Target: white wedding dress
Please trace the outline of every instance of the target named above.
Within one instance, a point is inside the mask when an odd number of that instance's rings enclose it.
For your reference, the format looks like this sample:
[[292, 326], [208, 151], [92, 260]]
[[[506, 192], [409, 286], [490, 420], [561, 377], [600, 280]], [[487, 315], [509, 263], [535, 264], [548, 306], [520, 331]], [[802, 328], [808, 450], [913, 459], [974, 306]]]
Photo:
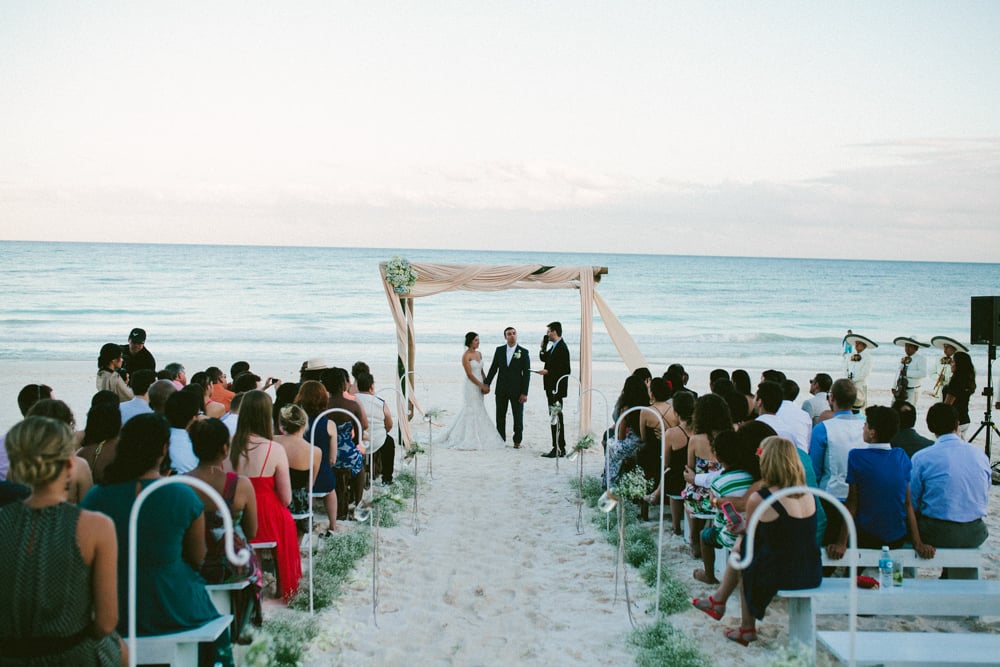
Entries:
[[[480, 388], [465, 376], [463, 376], [463, 405], [459, 413], [447, 428], [443, 437], [442, 445], [449, 448], [469, 450], [495, 449], [504, 447], [504, 443], [498, 433], [494, 422], [487, 413], [484, 401], [485, 397]], [[482, 361], [472, 359], [469, 364], [473, 375], [482, 378]]]

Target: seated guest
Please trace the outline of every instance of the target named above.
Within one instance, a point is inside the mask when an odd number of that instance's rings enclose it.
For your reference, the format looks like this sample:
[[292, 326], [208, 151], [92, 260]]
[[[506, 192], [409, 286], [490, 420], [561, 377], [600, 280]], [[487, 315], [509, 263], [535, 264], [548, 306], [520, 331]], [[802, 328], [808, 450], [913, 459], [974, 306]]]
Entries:
[[[280, 422], [283, 435], [276, 435], [273, 439], [284, 447], [289, 465], [289, 475], [292, 492], [290, 510], [293, 515], [308, 514], [311, 510], [311, 491], [320, 469], [322, 453], [319, 447], [312, 446], [304, 437], [309, 421], [308, 416], [304, 409], [294, 403], [290, 403], [281, 409]], [[300, 520], [296, 523], [300, 534], [304, 534], [308, 526], [307, 520]]]
[[243, 394], [236, 394], [231, 401], [229, 411], [220, 419], [226, 427], [230, 434], [230, 440], [234, 437], [238, 423], [239, 411], [239, 405], [242, 400]]
[[727, 525], [727, 519], [721, 508], [722, 503], [743, 498], [753, 483], [760, 477], [759, 466], [755, 450], [743, 446], [736, 431], [726, 431], [718, 434], [712, 444], [713, 451], [722, 468], [722, 472], [709, 484], [715, 519], [701, 533], [701, 552], [704, 569], [697, 569], [692, 573], [695, 579], [704, 583], [714, 584], [719, 583], [715, 576], [715, 548], [732, 548], [736, 538]]
[[394, 471], [395, 441], [390, 434], [393, 427], [393, 419], [387, 402], [375, 395], [375, 382], [370, 373], [362, 371], [357, 377], [358, 387], [357, 400], [364, 410], [370, 424], [370, 439], [375, 450], [372, 454], [374, 462], [374, 473], [376, 477], [380, 476], [384, 485], [392, 484]]
[[[648, 386], [649, 398], [649, 407], [656, 413], [645, 411], [639, 412], [640, 437], [642, 444], [637, 456], [637, 461], [642, 468], [647, 479], [652, 480], [658, 485], [662, 468], [661, 461], [663, 445], [663, 433], [677, 423], [677, 417], [672, 413], [666, 381], [658, 377], [651, 378]], [[648, 519], [648, 503], [644, 499], [640, 503], [643, 519]]]
[[[849, 489], [846, 505], [854, 519], [857, 530], [858, 547], [876, 549], [884, 545], [894, 549], [902, 546], [908, 534], [918, 555], [923, 558], [934, 557], [934, 548], [921, 541], [912, 506], [909, 486], [911, 466], [909, 457], [900, 448], [891, 448], [889, 441], [895, 434], [898, 423], [898, 414], [886, 406], [870, 406], [865, 410], [866, 420], [863, 430], [863, 437], [868, 446], [850, 450], [846, 479]], [[838, 541], [827, 546], [827, 554], [834, 559], [841, 559], [847, 547], [848, 531], [846, 524], [842, 529]]]
[[809, 388], [811, 396], [802, 403], [802, 410], [808, 414], [814, 426], [818, 421], [821, 414], [829, 408], [829, 401], [828, 397], [833, 381], [830, 375], [825, 373], [816, 373], [809, 383]]
[[[46, 385], [40, 384], [29, 384], [22, 387], [17, 398], [18, 405], [21, 415], [25, 417], [32, 404], [44, 398], [52, 398], [52, 388]], [[0, 436], [0, 480], [7, 479], [8, 461], [6, 450], [3, 444], [4, 436]]]
[[101, 348], [98, 360], [98, 371], [96, 379], [96, 389], [113, 391], [118, 397], [120, 402], [129, 401], [135, 396], [118, 371], [122, 367], [123, 361], [121, 346], [114, 343], [107, 343]]
[[148, 390], [156, 380], [155, 372], [148, 369], [140, 369], [130, 374], [130, 386], [135, 394], [132, 400], [118, 404], [121, 417], [121, 424], [137, 414], [149, 413], [153, 411], [149, 404]]
[[715, 511], [712, 506], [709, 485], [722, 468], [711, 448], [711, 442], [722, 432], [732, 430], [732, 420], [728, 405], [722, 398], [714, 394], [708, 394], [695, 400], [692, 426], [695, 434], [690, 439], [684, 475], [686, 485], [682, 495], [687, 510], [692, 557], [701, 558], [700, 532], [704, 527], [704, 519], [695, 518], [694, 514], [711, 514]]
[[[232, 364], [230, 370], [229, 377], [234, 378], [239, 377], [239, 375], [250, 370], [250, 363], [246, 361], [237, 361]], [[226, 388], [232, 390], [231, 383], [228, 383]]]
[[211, 400], [223, 404], [227, 411], [230, 410], [230, 403], [235, 393], [227, 388], [226, 383], [226, 375], [220, 368], [213, 366], [206, 369], [206, 373], [211, 384]]
[[148, 392], [149, 398], [149, 406], [153, 412], [161, 415], [165, 415], [165, 410], [166, 402], [170, 395], [178, 391], [171, 380], [165, 379], [159, 379], [151, 385]]
[[177, 391], [169, 396], [166, 403], [165, 415], [170, 424], [170, 443], [168, 460], [165, 462], [171, 469], [180, 474], [184, 474], [196, 468], [198, 464], [187, 429], [197, 419], [199, 406], [197, 397], [186, 391]]
[[780, 384], [772, 381], [764, 381], [758, 387], [756, 409], [758, 416], [756, 420], [770, 426], [779, 436], [792, 440], [802, 451], [808, 451], [807, 442], [802, 441], [791, 424], [777, 415], [783, 403], [783, 392]]
[[[138, 636], [172, 633], [195, 628], [220, 617], [198, 572], [206, 554], [204, 505], [192, 488], [182, 484], [171, 484], [158, 489], [143, 503], [138, 521], [137, 600], [136, 624]], [[123, 426], [115, 459], [106, 469], [105, 484], [91, 489], [81, 506], [105, 514], [114, 521], [118, 540], [118, 609], [128, 610], [128, 585], [129, 519], [138, 492], [161, 478], [160, 469], [169, 447], [170, 425], [160, 414], [137, 415]], [[228, 628], [215, 642], [199, 644], [199, 665], [233, 665]], [[128, 617], [124, 615], [119, 618], [118, 629], [122, 634], [128, 631]]]
[[778, 417], [784, 421], [792, 431], [795, 436], [792, 442], [808, 453], [813, 425], [812, 419], [793, 403], [799, 395], [799, 386], [794, 380], [786, 379], [781, 383], [783, 399], [780, 407], [777, 412]]
[[267, 394], [259, 390], [253, 390], [245, 393], [240, 406], [240, 417], [230, 453], [230, 462], [233, 470], [248, 477], [255, 491], [258, 523], [257, 541], [276, 542], [276, 561], [282, 598], [287, 602], [297, 591], [302, 572], [295, 525], [288, 508], [292, 498], [288, 461], [284, 449], [272, 440], [272, 402]]
[[[833, 415], [829, 420], [819, 422], [813, 429], [809, 451], [813, 467], [821, 488], [834, 496], [843, 503], [846, 499], [848, 490], [846, 479], [848, 454], [852, 449], [865, 446], [862, 435], [864, 416], [853, 414], [852, 407], [857, 401], [857, 391], [853, 382], [845, 377], [834, 381], [830, 392]], [[827, 527], [822, 544], [828, 544], [839, 539], [843, 518], [839, 511], [825, 501], [821, 500], [827, 519]]]
[[953, 407], [944, 403], [939, 403], [930, 407], [926, 418], [928, 429], [938, 437], [933, 445], [913, 454], [910, 487], [920, 536], [928, 543], [940, 548], [977, 548], [987, 539], [988, 530], [983, 518], [987, 513], [991, 481], [990, 463], [984, 453], [961, 438], [958, 433], [959, 419]]
[[84, 437], [77, 455], [83, 458], [91, 468], [94, 482], [101, 485], [103, 478], [103, 472], [110, 461], [114, 459], [118, 436], [121, 428], [121, 415], [117, 406], [98, 405], [91, 408], [88, 413], [86, 426], [84, 430]]
[[[620, 420], [615, 439], [608, 442], [607, 455], [608, 462], [606, 471], [608, 478], [603, 480], [605, 488], [613, 488], [621, 473], [623, 465], [627, 460], [634, 463], [642, 445], [640, 434], [641, 412], [633, 411]], [[649, 406], [648, 392], [643, 378], [633, 374], [626, 379], [622, 392], [618, 400], [619, 415], [623, 415], [632, 408]]]
[[203, 403], [203, 414], [207, 417], [220, 419], [226, 414], [227, 410], [225, 405], [211, 399], [212, 387], [207, 374], [203, 371], [199, 371], [192, 376], [189, 386], [198, 385], [202, 390], [201, 399]]
[[289, 404], [295, 403], [295, 397], [297, 396], [300, 384], [296, 382], [281, 382], [275, 390], [273, 409], [275, 422], [274, 425], [275, 433], [281, 432], [280, 419], [281, 409]]
[[737, 369], [732, 372], [731, 378], [735, 389], [744, 396], [747, 403], [747, 406], [744, 413], [747, 419], [755, 419], [757, 415], [753, 412], [755, 404], [755, 396], [751, 384], [751, 380], [748, 372], [743, 369]]
[[342, 412], [331, 413], [331, 420], [336, 423], [337, 439], [337, 448], [336, 461], [333, 467], [338, 479], [337, 488], [339, 512], [342, 518], [346, 518], [350, 505], [359, 503], [363, 496], [365, 484], [364, 465], [364, 448], [361, 440], [363, 431], [369, 428], [366, 415], [360, 405], [355, 401], [344, 396], [348, 383], [348, 375], [345, 369], [335, 367], [324, 374], [322, 382], [330, 393], [328, 408], [338, 408], [354, 415], [360, 423], [362, 432], [358, 433], [355, 421]]
[[[93, 485], [92, 473], [88, 464], [82, 457], [75, 456], [68, 491], [68, 501], [78, 505], [83, 498]], [[64, 423], [72, 430], [75, 426], [75, 419], [72, 412], [67, 404], [60, 400], [54, 399], [43, 399], [35, 403], [28, 411], [28, 416], [41, 416], [53, 418]], [[13, 469], [8, 475], [10, 481], [19, 482]]]
[[[718, 621], [724, 616], [728, 599], [738, 584], [741, 588], [741, 623], [739, 628], [731, 628], [725, 631], [726, 638], [746, 646], [757, 639], [756, 620], [762, 619], [767, 607], [778, 590], [796, 590], [818, 587], [822, 580], [820, 551], [815, 542], [816, 528], [816, 503], [812, 494], [796, 494], [782, 498], [762, 513], [757, 529], [752, 564], [741, 572], [729, 567], [715, 593], [706, 599], [694, 599], [691, 604]], [[795, 446], [790, 440], [772, 436], [762, 442], [760, 462], [763, 486], [751, 494], [747, 504], [747, 517], [751, 516], [764, 500], [781, 489], [805, 485], [805, 473]], [[742, 556], [746, 558], [746, 539], [744, 535], [738, 547]]]
[[301, 383], [295, 402], [307, 413], [309, 421], [303, 437], [321, 450], [321, 455], [319, 469], [313, 484], [312, 492], [327, 494], [322, 498], [330, 521], [329, 530], [335, 532], [338, 515], [337, 481], [333, 468], [336, 461], [337, 451], [331, 444], [337, 436], [337, 426], [325, 416], [320, 416], [327, 408], [329, 401], [329, 395], [325, 387], [317, 380], [307, 380]]
[[187, 385], [188, 381], [185, 367], [181, 364], [177, 362], [172, 362], [164, 367], [163, 371], [167, 379], [170, 379], [173, 383], [178, 391], [182, 390]]
[[82, 510], [68, 502], [67, 491], [75, 462], [72, 432], [66, 424], [47, 417], [28, 417], [10, 430], [5, 439], [13, 473], [30, 486], [30, 497], [0, 507], [0, 560], [6, 568], [0, 587], [0, 663], [15, 665], [99, 665], [107, 667], [121, 664], [120, 640], [114, 633], [118, 618], [118, 585], [115, 567], [118, 555], [114, 523], [101, 513]]
[[[256, 537], [257, 530], [256, 498], [253, 487], [248, 479], [233, 472], [226, 472], [224, 465], [230, 449], [228, 431], [218, 419], [209, 418], [194, 422], [190, 428], [190, 436], [199, 464], [189, 475], [207, 483], [223, 497], [232, 518], [234, 533], [234, 549], [237, 553]], [[252, 554], [246, 565], [235, 565], [229, 561], [225, 551], [223, 518], [217, 509], [205, 509], [205, 535], [207, 551], [200, 573], [210, 585], [249, 580], [250, 586], [230, 593], [234, 618], [230, 636], [239, 639], [249, 621], [259, 628], [263, 622], [261, 605], [262, 579], [256, 555]], [[195, 490], [207, 508], [214, 508], [214, 503], [200, 492]]]
[[[683, 534], [682, 522], [684, 514], [684, 503], [680, 496], [685, 486], [683, 474], [687, 459], [688, 445], [693, 431], [691, 423], [695, 403], [693, 394], [686, 391], [674, 393], [671, 404], [672, 412], [680, 422], [666, 431], [664, 450], [661, 457], [664, 462], [663, 489], [669, 497], [669, 504], [673, 533], [678, 536]], [[645, 499], [648, 504], [659, 503], [661, 490], [659, 486]], [[654, 378], [653, 382], [659, 380], [666, 384], [662, 378]]]
[[900, 425], [899, 430], [890, 442], [891, 446], [900, 448], [911, 458], [918, 451], [933, 444], [934, 441], [921, 435], [915, 430], [916, 410], [913, 405], [905, 401], [895, 401], [891, 408], [898, 413]]

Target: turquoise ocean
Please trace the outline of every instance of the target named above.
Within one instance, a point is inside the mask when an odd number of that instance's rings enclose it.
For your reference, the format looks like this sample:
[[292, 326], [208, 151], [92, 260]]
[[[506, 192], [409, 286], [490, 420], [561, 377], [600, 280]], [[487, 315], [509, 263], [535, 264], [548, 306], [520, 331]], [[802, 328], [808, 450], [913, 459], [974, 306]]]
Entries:
[[[274, 360], [296, 366], [307, 358], [322, 357], [341, 366], [361, 358], [392, 358], [395, 354], [393, 327], [377, 264], [396, 255], [415, 261], [450, 263], [585, 265], [608, 267], [598, 289], [636, 341], [655, 373], [671, 362], [759, 371], [770, 366], [804, 374], [839, 366], [840, 341], [848, 328], [878, 341], [889, 365], [899, 356], [890, 340], [908, 334], [923, 340], [941, 334], [969, 341], [970, 296], [1000, 294], [1000, 264], [566, 253], [186, 245], [5, 242], [0, 247], [0, 274], [5, 296], [0, 303], [0, 360], [91, 360], [105, 341], [124, 342], [131, 327], [144, 327], [160, 364], [192, 357], [217, 359], [224, 368], [237, 358]], [[534, 346], [550, 320], [562, 320], [569, 342], [579, 340], [579, 299], [571, 290], [520, 290], [495, 293], [455, 292], [417, 300], [415, 308], [419, 363], [456, 359], [465, 330], [479, 331], [485, 348], [501, 344], [503, 327], [517, 326], [523, 344]], [[617, 353], [595, 315], [594, 361], [614, 363]], [[972, 349], [978, 366], [985, 366], [985, 347]]]

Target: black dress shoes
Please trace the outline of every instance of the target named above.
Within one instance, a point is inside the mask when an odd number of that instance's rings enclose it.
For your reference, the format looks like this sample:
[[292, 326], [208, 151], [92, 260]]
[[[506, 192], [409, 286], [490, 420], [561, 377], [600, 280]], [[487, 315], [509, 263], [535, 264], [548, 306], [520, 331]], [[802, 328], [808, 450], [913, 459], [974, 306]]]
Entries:
[[557, 450], [554, 448], [547, 453], [543, 454], [541, 454], [541, 457], [548, 458], [556, 458], [557, 454]]

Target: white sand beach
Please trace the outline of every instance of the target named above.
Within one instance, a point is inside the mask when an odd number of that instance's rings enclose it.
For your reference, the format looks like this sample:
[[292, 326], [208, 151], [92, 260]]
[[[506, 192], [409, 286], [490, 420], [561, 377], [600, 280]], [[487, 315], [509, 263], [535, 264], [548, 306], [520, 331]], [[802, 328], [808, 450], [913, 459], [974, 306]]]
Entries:
[[[615, 600], [614, 548], [589, 520], [594, 510], [584, 508], [583, 534], [577, 534], [575, 495], [569, 481], [577, 476], [576, 464], [563, 460], [557, 473], [554, 461], [538, 456], [550, 447], [543, 414], [537, 409], [527, 416], [524, 450], [462, 451], [434, 448], [432, 454], [433, 479], [428, 478], [426, 458], [420, 457], [419, 534], [414, 535], [412, 511], [402, 513], [399, 527], [381, 530], [377, 625], [372, 621], [371, 558], [359, 563], [350, 586], [336, 608], [319, 612], [322, 633], [308, 655], [308, 664], [381, 665], [578, 665], [633, 665], [635, 652], [626, 641], [631, 630], [622, 585]], [[721, 629], [739, 624], [739, 604], [733, 597], [728, 614], [720, 623], [693, 609], [667, 617], [670, 623], [697, 641], [710, 665], [769, 664], [788, 644], [786, 603], [775, 600], [760, 627], [760, 640], [746, 649], [724, 638]], [[861, 619], [860, 629], [1000, 631], [1000, 619], [884, 617]], [[692, 597], [704, 597], [713, 589], [691, 579], [691, 571], [701, 563], [692, 559], [683, 538], [670, 535], [666, 528], [663, 569], [674, 572], [688, 586]], [[639, 624], [652, 622], [653, 592], [630, 567], [628, 575], [635, 619]], [[1000, 523], [997, 519], [998, 487], [992, 487], [990, 506], [990, 546], [1000, 539]], [[585, 475], [598, 475], [604, 462], [599, 453], [584, 456]], [[846, 618], [821, 617], [820, 628], [847, 629]], [[994, 579], [1000, 576], [997, 558], [991, 556], [983, 577]], [[426, 440], [426, 425], [420, 425], [417, 434]], [[656, 521], [643, 524], [656, 533]], [[626, 520], [637, 521], [634, 511]]]

